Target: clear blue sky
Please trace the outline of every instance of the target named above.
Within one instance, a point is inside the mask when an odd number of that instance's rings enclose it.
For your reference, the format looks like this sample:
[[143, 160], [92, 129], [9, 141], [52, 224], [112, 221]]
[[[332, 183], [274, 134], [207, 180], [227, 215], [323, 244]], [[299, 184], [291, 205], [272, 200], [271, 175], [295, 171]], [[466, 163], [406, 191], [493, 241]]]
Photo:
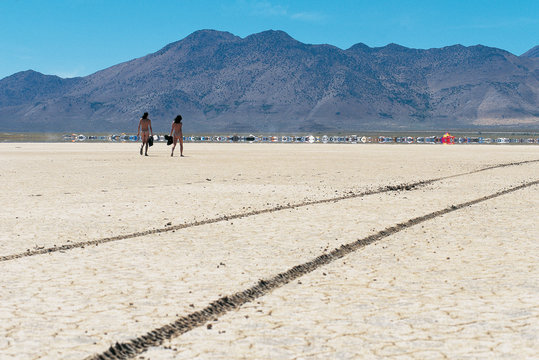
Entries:
[[310, 0], [232, 0], [228, 1], [196, 0], [0, 0], [0, 79], [19, 71], [31, 69], [47, 74], [55, 74], [63, 77], [84, 76], [116, 64], [149, 54], [200, 29], [212, 29], [230, 32], [242, 37], [269, 29], [282, 30], [301, 42], [315, 44], [327, 43], [345, 49], [359, 42], [375, 47], [395, 43], [408, 47], [425, 49], [460, 44], [467, 46], [479, 44], [500, 48], [518, 55], [539, 44], [539, 0], [334, 0], [330, 1]]

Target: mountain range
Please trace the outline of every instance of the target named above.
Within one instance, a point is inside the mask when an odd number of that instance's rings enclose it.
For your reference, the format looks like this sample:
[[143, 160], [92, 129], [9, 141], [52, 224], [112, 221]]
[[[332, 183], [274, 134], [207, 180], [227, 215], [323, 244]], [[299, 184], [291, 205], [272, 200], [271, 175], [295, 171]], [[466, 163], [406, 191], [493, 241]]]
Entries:
[[413, 49], [394, 44], [373, 48], [361, 43], [344, 50], [331, 45], [316, 45], [300, 43], [284, 32], [270, 30], [242, 38], [227, 32], [200, 30], [154, 53], [113, 66], [84, 77], [68, 78], [46, 75], [30, 70], [17, 73], [0, 80], [0, 131], [114, 131], [135, 132], [142, 112], [148, 111], [155, 130], [167, 131], [174, 117], [181, 113], [186, 132], [255, 132], [366, 130], [389, 130], [519, 128], [539, 129], [539, 45], [519, 57], [501, 49], [479, 45], [467, 47], [460, 45], [429, 49]]

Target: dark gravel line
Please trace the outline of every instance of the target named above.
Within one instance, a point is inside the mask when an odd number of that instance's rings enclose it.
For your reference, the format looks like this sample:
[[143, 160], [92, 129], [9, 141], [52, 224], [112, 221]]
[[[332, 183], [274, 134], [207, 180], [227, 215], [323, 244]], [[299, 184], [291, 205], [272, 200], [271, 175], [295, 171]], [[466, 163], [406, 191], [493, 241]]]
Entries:
[[187, 223], [144, 231], [87, 241], [65, 244], [58, 246], [28, 250], [22, 253], [0, 256], [0, 262], [12, 260], [20, 258], [66, 251], [78, 248], [83, 248], [87, 246], [96, 246], [100, 244], [146, 236], [159, 233], [163, 233], [178, 230], [226, 221], [241, 218], [279, 211], [332, 202], [395, 191], [408, 191], [440, 181], [448, 179], [472, 174], [503, 167], [514, 166], [530, 163], [539, 162], [539, 159], [535, 160], [531, 160], [494, 165], [477, 170], [421, 181], [406, 184], [394, 185], [390, 185], [374, 190], [369, 190], [361, 192], [353, 192], [351, 191], [344, 195], [326, 199], [307, 201], [294, 204], [280, 205], [271, 208], [221, 216], [215, 218]]
[[482, 197], [427, 214], [387, 228], [372, 235], [341, 246], [328, 253], [323, 254], [310, 261], [293, 267], [269, 279], [262, 279], [255, 285], [245, 290], [219, 299], [211, 303], [203, 309], [179, 318], [174, 322], [153, 330], [142, 336], [123, 343], [117, 343], [101, 354], [91, 356], [87, 360], [126, 359], [132, 358], [152, 347], [159, 346], [166, 340], [176, 337], [219, 317], [232, 310], [240, 308], [244, 304], [259, 298], [284, 285], [327, 264], [328, 264], [372, 243], [413, 226], [466, 207], [532, 186], [539, 184], [539, 180], [535, 180]]

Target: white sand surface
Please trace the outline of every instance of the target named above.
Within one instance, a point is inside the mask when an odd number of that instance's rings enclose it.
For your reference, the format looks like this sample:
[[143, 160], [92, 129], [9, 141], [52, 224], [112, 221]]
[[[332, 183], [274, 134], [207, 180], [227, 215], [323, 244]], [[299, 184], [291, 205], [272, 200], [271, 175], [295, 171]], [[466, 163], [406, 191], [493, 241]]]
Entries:
[[[4, 210], [0, 214], [0, 256], [22, 255], [14, 259], [0, 261], [0, 358], [49, 359], [79, 359], [103, 352], [114, 343], [129, 341], [202, 308], [223, 296], [238, 292], [341, 246], [411, 219], [539, 179], [539, 150], [539, 146], [459, 145], [186, 144], [184, 158], [169, 156], [170, 147], [157, 143], [150, 150], [150, 157], [138, 156], [137, 144], [49, 144], [13, 143], [0, 145], [0, 180], [4, 190], [0, 195]], [[539, 351], [539, 215], [539, 185], [533, 185], [440, 216], [385, 237], [213, 320], [211, 328], [203, 325], [148, 349], [138, 358], [165, 359], [202, 358], [206, 359], [391, 358], [533, 358]], [[291, 208], [278, 207], [333, 198], [431, 179], [441, 179], [409, 190], [390, 191]], [[124, 234], [128, 238], [44, 254], [21, 256], [33, 250], [108, 238]], [[276, 210], [192, 227], [194, 222], [266, 209]], [[129, 235], [148, 230], [163, 229], [189, 223], [185, 228], [139, 236]], [[477, 171], [492, 166], [525, 161], [531, 162]]]

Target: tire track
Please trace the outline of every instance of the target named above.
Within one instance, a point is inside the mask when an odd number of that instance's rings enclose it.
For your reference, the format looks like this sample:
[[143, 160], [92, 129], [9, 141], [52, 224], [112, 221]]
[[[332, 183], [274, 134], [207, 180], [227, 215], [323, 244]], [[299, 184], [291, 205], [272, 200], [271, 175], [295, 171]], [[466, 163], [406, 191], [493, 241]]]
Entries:
[[46, 248], [41, 248], [33, 250], [28, 250], [22, 253], [0, 256], [0, 262], [39, 255], [65, 251], [117, 241], [135, 238], [178, 230], [210, 224], [279, 211], [345, 200], [395, 191], [411, 190], [444, 180], [478, 173], [494, 169], [539, 162], [539, 159], [517, 162], [513, 162], [489, 166], [484, 168], [463, 173], [455, 174], [432, 179], [415, 182], [407, 184], [391, 185], [373, 190], [369, 190], [361, 192], [349, 192], [345, 195], [325, 199], [306, 201], [294, 204], [280, 205], [270, 208], [228, 215], [223, 215], [215, 218], [176, 225], [127, 234], [93, 240], [72, 243]]
[[470, 206], [507, 194], [539, 184], [539, 180], [535, 180], [482, 197], [423, 215], [384, 229], [377, 233], [344, 245], [328, 253], [320, 255], [309, 261], [291, 268], [284, 272], [280, 273], [269, 279], [262, 279], [255, 285], [243, 291], [227, 296], [222, 297], [211, 303], [203, 309], [179, 318], [174, 322], [153, 330], [139, 337], [123, 343], [116, 343], [103, 353], [88, 357], [87, 360], [128, 359], [144, 352], [150, 348], [161, 345], [164, 341], [181, 335], [223, 315], [232, 310], [240, 308], [243, 304], [251, 302], [296, 279], [379, 240], [411, 227], [457, 210]]

